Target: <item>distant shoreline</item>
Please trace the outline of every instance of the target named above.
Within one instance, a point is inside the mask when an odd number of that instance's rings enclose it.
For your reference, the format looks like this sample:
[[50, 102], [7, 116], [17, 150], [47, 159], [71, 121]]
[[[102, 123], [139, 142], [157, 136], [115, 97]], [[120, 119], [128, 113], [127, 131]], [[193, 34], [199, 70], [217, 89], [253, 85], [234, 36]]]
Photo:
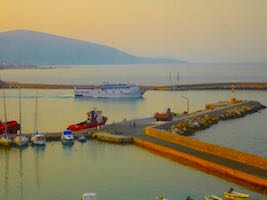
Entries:
[[[149, 90], [170, 91], [174, 91], [195, 90], [227, 90], [232, 89], [232, 85], [234, 85], [234, 88], [238, 90], [267, 90], [267, 82], [226, 82], [224, 83], [211, 83], [191, 84], [173, 85], [161, 86], [143, 85], [139, 85], [140, 89], [145, 90]], [[1, 88], [10, 88], [10, 89], [14, 88], [41, 89], [74, 89], [75, 87], [84, 88], [94, 88], [98, 86], [96, 85], [82, 85], [60, 84], [51, 84], [31, 83], [9, 82], [2, 81], [0, 84]]]

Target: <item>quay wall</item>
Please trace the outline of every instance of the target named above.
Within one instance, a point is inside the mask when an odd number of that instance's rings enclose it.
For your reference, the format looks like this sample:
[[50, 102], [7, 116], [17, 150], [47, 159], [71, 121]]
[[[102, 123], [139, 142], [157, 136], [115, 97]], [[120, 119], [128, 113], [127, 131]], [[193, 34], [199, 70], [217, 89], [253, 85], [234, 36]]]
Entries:
[[232, 149], [212, 144], [208, 143], [198, 140], [187, 137], [174, 134], [173, 133], [154, 128], [148, 126], [145, 130], [145, 134], [148, 136], [154, 137], [163, 140], [181, 145], [186, 146], [186, 147], [200, 151], [209, 153], [214, 155], [243, 163], [259, 168], [261, 168], [267, 170], [267, 160], [266, 158], [251, 154]]
[[[232, 89], [232, 84], [234, 84], [235, 88], [235, 89], [242, 90], [267, 90], [267, 82], [226, 82], [224, 83], [209, 83], [189, 84], [169, 85], [163, 86], [157, 85], [159, 86], [151, 85], [139, 85], [140, 89], [147, 90], [152, 90], [173, 91], [194, 90], [225, 90]], [[4, 88], [25, 88], [46, 89], [74, 89], [74, 87], [85, 88], [93, 88], [98, 87], [100, 86], [92, 85], [75, 85], [53, 84], [32, 83], [12, 82], [4, 82], [4, 81], [0, 83], [0, 86]]]
[[175, 157], [177, 158], [186, 160], [208, 170], [236, 180], [240, 181], [244, 184], [247, 184], [256, 188], [262, 192], [267, 194], [267, 180], [262, 178], [247, 174], [218, 164], [211, 162], [202, 159], [173, 149], [144, 140], [139, 138], [134, 138], [134, 143], [139, 146], [155, 151], [156, 151], [165, 155]]

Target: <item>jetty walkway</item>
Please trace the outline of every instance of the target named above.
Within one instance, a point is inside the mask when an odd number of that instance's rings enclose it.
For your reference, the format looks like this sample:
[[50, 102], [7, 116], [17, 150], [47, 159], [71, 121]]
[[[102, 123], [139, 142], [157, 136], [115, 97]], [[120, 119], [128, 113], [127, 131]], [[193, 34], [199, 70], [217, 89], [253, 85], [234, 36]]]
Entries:
[[[242, 185], [248, 186], [267, 194], [267, 159], [262, 157], [210, 144], [199, 141], [201, 146], [197, 148], [189, 145], [192, 140], [192, 145], [198, 144], [198, 140], [168, 132], [171, 126], [185, 120], [186, 118], [201, 117], [205, 115], [219, 115], [229, 109], [235, 108], [239, 108], [243, 106], [259, 106], [260, 104], [254, 101], [249, 101], [217, 108], [213, 110], [205, 110], [193, 113], [189, 115], [181, 115], [174, 117], [172, 121], [168, 122], [160, 122], [157, 126], [154, 118], [150, 117], [142, 119], [130, 120], [108, 125], [105, 128], [105, 130], [114, 134], [130, 136], [134, 138], [134, 143], [145, 148], [176, 159], [184, 161], [189, 165], [196, 166], [206, 172], [225, 177]], [[234, 156], [230, 158], [221, 154], [207, 150], [214, 147]], [[174, 137], [188, 138], [187, 144], [183, 144], [183, 142], [176, 142]], [[159, 134], [155, 133], [149, 134], [147, 129], [150, 129], [155, 132], [162, 132]], [[206, 149], [201, 149], [204, 143], [207, 147]], [[171, 138], [167, 136], [171, 134]]]

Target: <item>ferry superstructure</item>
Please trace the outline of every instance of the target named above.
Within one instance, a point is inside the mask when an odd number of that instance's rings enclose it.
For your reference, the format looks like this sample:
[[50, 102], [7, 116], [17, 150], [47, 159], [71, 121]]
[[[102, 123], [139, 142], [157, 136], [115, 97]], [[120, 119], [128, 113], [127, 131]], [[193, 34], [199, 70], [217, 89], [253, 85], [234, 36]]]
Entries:
[[139, 98], [143, 97], [144, 92], [140, 90], [138, 86], [134, 84], [116, 84], [104, 83], [104, 84], [98, 87], [90, 88], [77, 88], [77, 86], [74, 90], [75, 96], [78, 97], [84, 96], [86, 97], [105, 98]]

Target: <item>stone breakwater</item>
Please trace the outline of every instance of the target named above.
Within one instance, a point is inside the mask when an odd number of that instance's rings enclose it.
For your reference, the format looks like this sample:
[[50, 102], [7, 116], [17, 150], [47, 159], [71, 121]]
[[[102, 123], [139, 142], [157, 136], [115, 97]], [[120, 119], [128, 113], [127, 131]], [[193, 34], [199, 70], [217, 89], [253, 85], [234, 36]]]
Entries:
[[[138, 85], [141, 90], [150, 90], [171, 91], [195, 90], [227, 90], [232, 89], [232, 85], [234, 85], [236, 90], [267, 90], [267, 82], [227, 82], [223, 83], [208, 83], [190, 84], [168, 85], [164, 86], [160, 85]], [[31, 83], [27, 83], [6, 81], [2, 81], [1, 80], [0, 85], [3, 88], [19, 88], [40, 89], [74, 89], [75, 87], [84, 88], [93, 88], [98, 87], [100, 86], [94, 85], [81, 85], [59, 84], [53, 84]]]
[[[176, 133], [180, 135], [188, 136], [192, 135], [197, 131], [206, 129], [222, 120], [227, 120], [231, 119], [240, 118], [252, 113], [256, 112], [266, 107], [262, 105], [259, 103], [253, 102], [250, 104], [239, 107], [235, 107], [227, 109], [222, 112], [215, 112], [208, 114], [183, 120], [178, 123], [171, 126], [170, 130], [172, 133]], [[215, 106], [207, 106], [212, 110], [216, 109], [216, 105], [214, 104]]]

